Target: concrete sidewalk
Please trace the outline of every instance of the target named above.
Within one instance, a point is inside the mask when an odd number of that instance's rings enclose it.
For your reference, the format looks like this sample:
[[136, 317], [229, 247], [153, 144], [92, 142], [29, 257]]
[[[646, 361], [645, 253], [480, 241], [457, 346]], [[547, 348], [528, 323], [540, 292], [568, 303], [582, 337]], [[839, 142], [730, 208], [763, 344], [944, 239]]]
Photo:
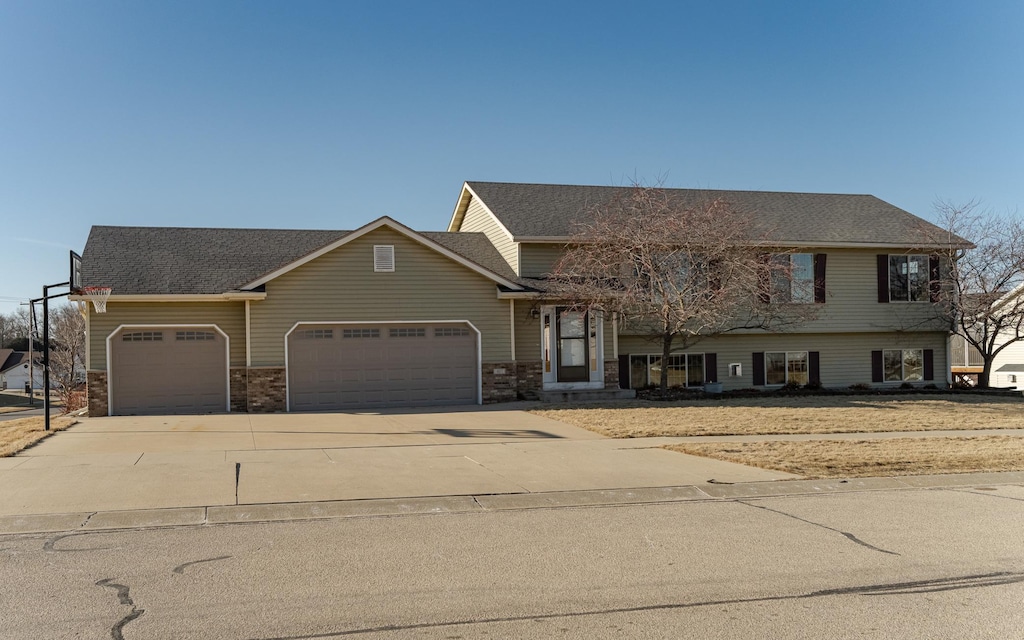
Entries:
[[15, 516], [179, 509], [201, 509], [255, 505], [499, 495], [673, 487], [718, 482], [763, 482], [796, 476], [670, 452], [635, 441], [616, 440], [518, 410], [461, 408], [435, 411], [328, 414], [295, 414], [93, 418], [51, 437], [15, 457], [0, 459], [0, 516]]

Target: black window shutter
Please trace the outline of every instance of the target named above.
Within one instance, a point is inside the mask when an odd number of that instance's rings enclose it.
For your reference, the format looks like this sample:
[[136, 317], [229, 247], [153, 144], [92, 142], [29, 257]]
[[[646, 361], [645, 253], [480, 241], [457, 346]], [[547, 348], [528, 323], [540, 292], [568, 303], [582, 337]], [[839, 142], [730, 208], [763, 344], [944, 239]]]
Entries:
[[758, 256], [760, 261], [758, 276], [759, 299], [762, 304], [769, 304], [771, 300], [771, 254], [764, 253]]
[[934, 380], [934, 353], [932, 349], [925, 349], [923, 355], [923, 376], [925, 380]]
[[879, 254], [877, 257], [877, 273], [878, 303], [886, 303], [890, 302], [889, 293], [889, 277], [888, 270], [889, 256], [886, 254]]
[[809, 351], [808, 356], [809, 382], [819, 384], [821, 383], [820, 372], [820, 355], [818, 351]]
[[931, 255], [929, 258], [929, 283], [930, 301], [934, 303], [939, 302], [941, 294], [941, 286], [940, 263], [939, 255]]
[[630, 379], [629, 354], [620, 354], [618, 359], [619, 387], [621, 389], [626, 389], [630, 388]]
[[814, 277], [814, 303], [826, 303], [826, 258], [827, 254], [815, 254], [813, 259]]
[[718, 383], [717, 366], [717, 353], [705, 353], [704, 357], [705, 375], [705, 382]]
[[765, 361], [764, 352], [755, 352], [752, 354], [753, 358], [753, 386], [763, 386], [765, 383]]
[[883, 351], [879, 350], [872, 350], [871, 355], [872, 382], [883, 382], [884, 380]]

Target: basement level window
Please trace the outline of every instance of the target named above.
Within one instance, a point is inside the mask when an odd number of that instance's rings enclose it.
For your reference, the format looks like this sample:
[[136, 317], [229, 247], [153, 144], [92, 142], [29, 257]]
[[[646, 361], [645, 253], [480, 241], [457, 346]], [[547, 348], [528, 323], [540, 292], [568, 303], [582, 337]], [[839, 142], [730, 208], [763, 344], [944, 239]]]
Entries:
[[211, 341], [215, 340], [215, 335], [213, 332], [197, 331], [176, 331], [176, 341]]
[[141, 332], [124, 333], [121, 340], [128, 342], [162, 341], [163, 333], [158, 331], [145, 331]]
[[395, 272], [395, 266], [394, 245], [374, 245], [373, 250], [373, 264], [375, 272]]

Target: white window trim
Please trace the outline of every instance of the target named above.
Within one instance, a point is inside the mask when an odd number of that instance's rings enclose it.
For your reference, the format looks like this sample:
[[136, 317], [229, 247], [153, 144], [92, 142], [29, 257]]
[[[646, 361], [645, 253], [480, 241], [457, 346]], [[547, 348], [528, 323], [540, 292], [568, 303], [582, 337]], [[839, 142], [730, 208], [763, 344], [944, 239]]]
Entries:
[[[815, 254], [803, 252], [796, 252], [794, 253], [781, 253], [771, 254], [771, 262], [785, 257], [789, 263], [788, 267], [790, 271], [786, 278], [789, 288], [789, 299], [784, 301], [773, 299], [776, 297], [774, 276], [770, 285], [770, 296], [773, 302], [784, 304], [815, 304]], [[808, 286], [809, 298], [805, 300], [794, 300], [793, 292], [795, 279], [792, 277], [795, 267], [793, 258], [798, 255], [805, 255], [810, 257], [810, 276], [807, 280], [801, 279], [800, 282], [807, 282]]]
[[[810, 381], [810, 354], [811, 350], [802, 350], [798, 351], [764, 351], [764, 373], [765, 387], [782, 387], [790, 383], [789, 376], [789, 356], [792, 354], [804, 354], [806, 360], [808, 371], [808, 384]], [[784, 353], [786, 364], [785, 369], [786, 377], [786, 381], [782, 383], [768, 383], [767, 379], [768, 377], [768, 353], [776, 354], [779, 353]]]
[[[914, 254], [887, 254], [887, 268], [886, 272], [889, 303], [896, 304], [926, 304], [931, 303], [931, 278], [930, 269], [931, 267], [930, 256], [926, 254], [912, 253]], [[906, 258], [917, 257], [921, 257], [925, 258], [926, 288], [926, 294], [923, 300], [912, 300], [906, 299], [898, 300], [894, 300], [892, 296], [891, 275], [891, 271], [892, 267], [891, 262], [891, 257], [901, 257]], [[910, 289], [908, 284], [908, 299]]]
[[[882, 348], [882, 384], [888, 384], [893, 385], [907, 383], [926, 383], [930, 381], [925, 378], [924, 361], [924, 354], [925, 348], [915, 348]], [[921, 352], [921, 379], [907, 380], [905, 370], [905, 358], [904, 353], [908, 351], [917, 351]], [[901, 355], [901, 365], [900, 380], [885, 380], [885, 353], [894, 351], [899, 351]]]
[[[688, 352], [671, 353], [669, 357], [676, 356], [683, 356], [686, 369], [686, 376], [688, 382], [688, 363], [686, 357], [690, 355], [701, 355], [704, 360], [704, 364], [702, 374], [702, 382], [698, 385], [689, 385], [689, 382], [682, 388], [691, 389], [695, 389], [704, 386], [707, 382], [707, 369], [706, 352], [698, 352], [686, 351]], [[660, 380], [656, 382], [650, 381], [650, 357], [656, 357], [661, 358], [663, 354], [657, 353], [629, 353], [630, 365], [634, 356], [647, 356], [647, 367], [648, 381], [647, 386], [660, 384]], [[630, 378], [630, 386], [632, 389], [632, 381]]]

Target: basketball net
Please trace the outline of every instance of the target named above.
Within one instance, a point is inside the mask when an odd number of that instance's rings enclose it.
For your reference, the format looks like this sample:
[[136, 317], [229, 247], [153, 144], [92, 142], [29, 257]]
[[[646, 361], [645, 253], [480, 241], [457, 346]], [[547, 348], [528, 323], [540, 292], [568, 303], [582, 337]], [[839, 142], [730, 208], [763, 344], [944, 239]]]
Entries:
[[91, 301], [96, 312], [101, 314], [106, 312], [106, 302], [112, 291], [111, 287], [84, 287], [81, 291], [81, 295], [86, 296]]

